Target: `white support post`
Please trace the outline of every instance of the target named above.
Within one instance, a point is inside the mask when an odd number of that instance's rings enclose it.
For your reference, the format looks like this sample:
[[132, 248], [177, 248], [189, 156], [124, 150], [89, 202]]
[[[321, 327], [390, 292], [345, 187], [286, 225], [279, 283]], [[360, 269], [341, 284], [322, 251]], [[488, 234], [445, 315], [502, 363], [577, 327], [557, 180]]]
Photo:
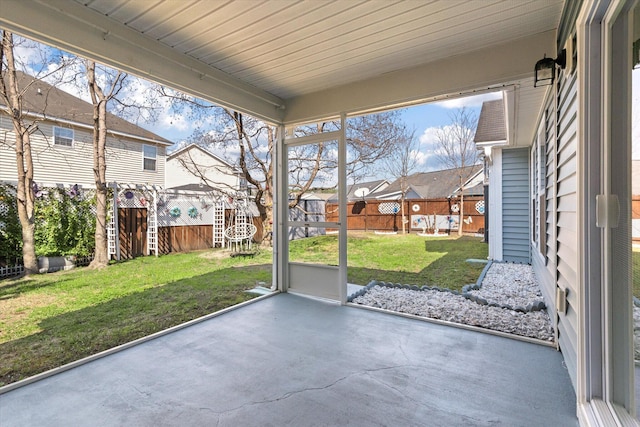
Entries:
[[288, 238], [287, 215], [288, 211], [287, 196], [287, 152], [285, 144], [285, 129], [282, 125], [278, 127], [278, 134], [273, 156], [275, 163], [275, 169], [273, 175], [273, 231], [272, 235], [273, 241], [273, 262], [274, 266], [273, 270], [274, 274], [272, 287], [281, 291], [286, 292], [288, 288]]
[[342, 113], [340, 119], [341, 123], [340, 130], [340, 135], [338, 141], [338, 189], [339, 211], [339, 275], [340, 285], [339, 292], [341, 304], [345, 304], [347, 296], [347, 208], [346, 162], [347, 160], [346, 137], [346, 129], [347, 123], [346, 118], [346, 114]]

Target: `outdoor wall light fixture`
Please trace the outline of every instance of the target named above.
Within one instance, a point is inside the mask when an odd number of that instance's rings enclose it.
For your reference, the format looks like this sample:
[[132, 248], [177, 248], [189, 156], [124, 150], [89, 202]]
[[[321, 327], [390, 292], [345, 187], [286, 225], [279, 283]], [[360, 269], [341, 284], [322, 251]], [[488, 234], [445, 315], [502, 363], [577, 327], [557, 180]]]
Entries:
[[556, 65], [563, 69], [566, 67], [566, 51], [564, 48], [558, 55], [557, 59], [550, 58], [546, 58], [546, 56], [535, 64], [535, 74], [534, 87], [552, 85], [555, 79]]

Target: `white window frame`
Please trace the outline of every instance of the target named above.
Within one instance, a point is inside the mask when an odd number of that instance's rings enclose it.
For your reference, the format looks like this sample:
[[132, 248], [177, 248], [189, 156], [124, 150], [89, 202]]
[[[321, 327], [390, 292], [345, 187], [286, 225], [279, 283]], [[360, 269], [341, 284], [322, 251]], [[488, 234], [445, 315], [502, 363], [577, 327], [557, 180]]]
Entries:
[[[142, 167], [143, 171], [148, 172], [157, 172], [158, 147], [154, 145], [147, 144], [143, 144], [142, 151]], [[153, 160], [154, 162], [154, 167], [153, 169], [149, 169], [145, 167], [145, 161], [147, 160]], [[152, 148], [156, 152], [155, 153], [154, 157], [147, 156], [146, 151], [146, 147]]]
[[[73, 148], [75, 139], [75, 134], [74, 129], [56, 126], [53, 126], [53, 142], [54, 146], [60, 147], [64, 147]], [[70, 137], [63, 135], [58, 135], [58, 132], [65, 133], [69, 132], [72, 136]], [[70, 140], [69, 144], [65, 142], [64, 143], [58, 142], [59, 138], [63, 140]]]
[[[630, 73], [630, 33], [632, 17], [630, 11], [633, 2], [622, 0], [587, 0], [576, 21], [578, 44], [579, 103], [579, 119], [578, 170], [582, 172], [578, 184], [578, 247], [583, 248], [578, 256], [579, 268], [578, 287], [581, 291], [579, 308], [577, 394], [580, 425], [636, 425], [633, 417], [635, 410], [631, 321], [632, 312], [631, 301], [625, 301], [620, 295], [630, 296], [630, 277], [614, 283], [612, 269], [620, 267], [612, 259], [612, 237], [618, 225], [608, 221], [615, 216], [610, 211], [600, 223], [596, 220], [596, 195], [606, 200], [611, 197], [611, 179], [621, 172], [615, 172], [615, 153], [611, 149], [614, 144], [622, 145], [620, 135], [628, 131], [630, 80], [624, 73]], [[618, 84], [613, 84], [613, 73]]]

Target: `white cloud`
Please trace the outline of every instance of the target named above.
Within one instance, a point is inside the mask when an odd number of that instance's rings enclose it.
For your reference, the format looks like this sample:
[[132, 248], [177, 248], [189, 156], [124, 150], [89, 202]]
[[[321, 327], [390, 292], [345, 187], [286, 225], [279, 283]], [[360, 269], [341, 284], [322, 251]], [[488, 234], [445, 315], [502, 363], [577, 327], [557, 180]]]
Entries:
[[473, 96], [469, 96], [452, 99], [435, 103], [435, 105], [445, 108], [450, 109], [465, 107], [480, 107], [483, 102], [502, 98], [502, 92], [490, 92], [492, 93], [487, 93]]
[[419, 148], [420, 154], [419, 158], [420, 170], [427, 171], [439, 170], [443, 168], [442, 163], [437, 153], [437, 138], [436, 136], [438, 129], [437, 127], [430, 127], [425, 129], [419, 138]]

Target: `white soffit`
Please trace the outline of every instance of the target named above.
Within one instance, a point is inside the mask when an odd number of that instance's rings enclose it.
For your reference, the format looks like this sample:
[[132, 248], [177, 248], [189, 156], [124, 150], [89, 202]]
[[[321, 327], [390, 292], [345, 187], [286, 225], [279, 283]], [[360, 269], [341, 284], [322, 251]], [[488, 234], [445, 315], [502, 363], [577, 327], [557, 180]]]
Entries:
[[[325, 113], [326, 108], [311, 108], [313, 94], [331, 98], [331, 114], [349, 110], [347, 96], [335, 96], [335, 90], [382, 78], [404, 78], [403, 70], [416, 70], [454, 57], [462, 58], [511, 42], [534, 40], [541, 34], [556, 31], [565, 0], [497, 1], [358, 0], [340, 1], [304, 0], [232, 1], [210, 0], [0, 0], [0, 26], [139, 75], [272, 122], [314, 116]], [[383, 87], [368, 87], [368, 92], [378, 92], [374, 98], [357, 100], [357, 107], [383, 106], [387, 101], [384, 92], [390, 90], [389, 103], [415, 100], [435, 95], [417, 86], [413, 94], [393, 93], [393, 88], [387, 84]], [[513, 84], [513, 77], [489, 62], [462, 62], [465, 66], [486, 67], [484, 80], [498, 82], [503, 78]], [[481, 89], [464, 86], [468, 81], [457, 82], [454, 74], [446, 84], [460, 90]], [[537, 50], [548, 51], [546, 44], [528, 55], [526, 67], [531, 74], [535, 61], [528, 63], [530, 57], [542, 58]], [[439, 95], [457, 91], [443, 88]], [[300, 108], [299, 112], [282, 110], [284, 105], [293, 110]]]

